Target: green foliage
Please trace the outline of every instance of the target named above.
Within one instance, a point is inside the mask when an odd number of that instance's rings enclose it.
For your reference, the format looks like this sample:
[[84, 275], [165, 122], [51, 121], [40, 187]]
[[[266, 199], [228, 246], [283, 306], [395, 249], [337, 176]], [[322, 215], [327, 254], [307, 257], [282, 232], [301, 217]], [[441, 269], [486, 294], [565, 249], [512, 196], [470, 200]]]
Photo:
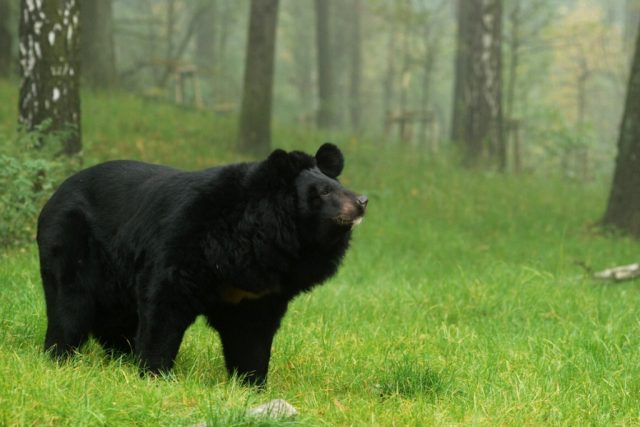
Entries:
[[5, 145], [0, 145], [0, 248], [18, 245], [33, 241], [35, 230], [35, 221], [40, 209], [58, 182], [70, 171], [75, 169], [80, 158], [64, 159], [58, 158], [52, 153], [60, 149], [62, 141], [68, 136], [67, 132], [49, 132], [50, 122], [44, 122], [31, 132], [22, 131], [11, 141]]
[[[313, 150], [326, 140], [333, 140], [346, 151], [345, 185], [369, 195], [369, 213], [355, 232], [353, 244], [340, 271], [332, 281], [294, 300], [274, 342], [269, 383], [264, 392], [248, 389], [227, 378], [219, 339], [201, 318], [188, 330], [172, 373], [162, 378], [140, 378], [132, 360], [109, 358], [93, 340], [68, 362], [54, 363], [42, 353], [46, 320], [35, 245], [0, 253], [0, 425], [188, 425], [206, 421], [210, 425], [638, 425], [637, 395], [640, 390], [640, 325], [637, 308], [640, 303], [640, 284], [601, 285], [590, 280], [574, 262], [580, 261], [597, 268], [637, 261], [640, 245], [635, 241], [598, 234], [591, 226], [604, 209], [608, 182], [581, 183], [529, 176], [512, 176], [456, 170], [441, 158], [434, 161], [420, 151], [340, 136], [318, 135], [304, 129], [276, 126], [274, 138], [279, 148]], [[128, 95], [93, 94], [83, 99], [86, 164], [117, 158], [134, 158], [192, 169], [241, 159], [233, 150], [235, 120], [149, 103]], [[246, 417], [246, 409], [279, 398], [287, 400], [301, 412], [296, 421], [266, 422]]]
[[574, 155], [581, 150], [586, 150], [588, 154], [588, 167], [592, 178], [604, 179], [610, 177], [614, 144], [607, 146], [601, 144], [593, 122], [586, 122], [580, 125], [570, 122], [564, 117], [559, 109], [542, 105], [530, 104], [528, 121], [524, 123], [521, 132], [521, 139], [525, 145], [526, 155], [522, 161], [528, 165], [526, 170], [542, 175], [551, 175], [561, 177], [579, 179], [577, 171], [580, 167]]
[[52, 170], [52, 164], [44, 159], [21, 158], [0, 154], [0, 246], [7, 246], [31, 240], [34, 234], [33, 223], [44, 196], [52, 189], [52, 183], [49, 177]]
[[[416, 153], [403, 153], [397, 148], [376, 148], [365, 142], [345, 143], [347, 166], [343, 182], [370, 195], [370, 211], [355, 233], [353, 246], [337, 278], [293, 302], [274, 343], [269, 385], [263, 393], [241, 387], [226, 376], [219, 340], [201, 319], [188, 330], [173, 373], [161, 379], [141, 379], [131, 359], [109, 359], [93, 341], [67, 363], [55, 364], [41, 353], [46, 321], [35, 250], [8, 252], [0, 266], [0, 361], [0, 390], [0, 424], [85, 425], [186, 425], [206, 421], [211, 425], [270, 425], [246, 417], [245, 409], [276, 398], [284, 398], [300, 410], [299, 425], [542, 425], [635, 424], [638, 420], [636, 395], [640, 388], [640, 369], [635, 350], [640, 344], [640, 328], [636, 308], [640, 301], [637, 283], [606, 287], [592, 282], [573, 263], [578, 259], [597, 268], [634, 261], [640, 248], [637, 242], [594, 234], [587, 224], [599, 214], [606, 195], [605, 186], [588, 186], [556, 181], [465, 172], [433, 164]], [[288, 132], [288, 143], [295, 146], [295, 132]]]

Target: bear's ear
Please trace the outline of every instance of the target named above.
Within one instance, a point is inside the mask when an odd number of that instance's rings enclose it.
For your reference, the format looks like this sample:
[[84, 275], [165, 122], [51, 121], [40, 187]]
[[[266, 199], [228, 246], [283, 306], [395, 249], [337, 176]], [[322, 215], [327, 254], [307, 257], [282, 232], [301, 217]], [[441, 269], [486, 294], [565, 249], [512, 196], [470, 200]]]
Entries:
[[281, 149], [275, 149], [268, 157], [265, 163], [267, 167], [265, 170], [276, 179], [279, 180], [289, 181], [295, 177], [299, 171], [296, 162], [296, 152], [287, 153], [287, 152]]
[[337, 178], [342, 172], [344, 165], [344, 157], [338, 147], [330, 143], [324, 143], [318, 150], [315, 157], [318, 168], [326, 175], [332, 178]]
[[287, 169], [289, 165], [288, 156], [287, 152], [281, 149], [276, 149], [269, 155], [266, 161], [274, 170], [279, 170]]

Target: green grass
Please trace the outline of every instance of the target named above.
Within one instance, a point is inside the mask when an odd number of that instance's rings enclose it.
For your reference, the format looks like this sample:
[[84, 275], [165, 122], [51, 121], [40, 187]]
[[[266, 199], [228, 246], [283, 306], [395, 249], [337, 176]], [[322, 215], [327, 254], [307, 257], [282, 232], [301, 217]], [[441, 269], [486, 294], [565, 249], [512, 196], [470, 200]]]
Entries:
[[[295, 422], [302, 425], [640, 425], [640, 360], [639, 283], [601, 284], [588, 279], [574, 262], [582, 261], [597, 268], [637, 261], [640, 243], [601, 235], [592, 226], [602, 212], [607, 194], [607, 183], [578, 184], [533, 177], [515, 177], [460, 171], [412, 151], [344, 137], [336, 140], [346, 151], [345, 184], [370, 196], [370, 208], [341, 270], [332, 281], [293, 302], [274, 343], [269, 385], [262, 394], [226, 379], [219, 340], [201, 320], [189, 329], [174, 370], [168, 378], [141, 379], [131, 360], [109, 360], [93, 342], [68, 363], [54, 364], [41, 352], [46, 320], [34, 246], [0, 255], [0, 425], [187, 425], [207, 420], [212, 425], [262, 425], [243, 416], [246, 408], [276, 398], [286, 399], [301, 411]], [[136, 158], [192, 168], [239, 159], [233, 151], [235, 120], [158, 105], [126, 95], [93, 94], [84, 97], [85, 165], [110, 158]], [[318, 134], [276, 127], [274, 139], [279, 147], [313, 149], [323, 141]], [[0, 133], [10, 134], [14, 111], [0, 105]], [[16, 98], [8, 84], [0, 83], [1, 99]]]

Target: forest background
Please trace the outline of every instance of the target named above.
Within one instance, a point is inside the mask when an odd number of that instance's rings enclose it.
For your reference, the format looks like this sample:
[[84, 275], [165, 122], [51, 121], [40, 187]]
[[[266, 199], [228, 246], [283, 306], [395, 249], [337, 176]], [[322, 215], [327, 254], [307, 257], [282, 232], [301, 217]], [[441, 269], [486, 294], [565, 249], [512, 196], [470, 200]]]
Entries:
[[[5, 424], [189, 424], [205, 420], [212, 425], [263, 423], [245, 415], [246, 407], [281, 396], [299, 408], [301, 416], [273, 424], [387, 425], [514, 424], [632, 424], [640, 422], [636, 399], [640, 390], [638, 284], [604, 285], [593, 280], [587, 270], [637, 262], [640, 230], [640, 129], [640, 55], [636, 54], [640, 4], [637, 0], [252, 0], [22, 0], [0, 0], [0, 390], [0, 420]], [[69, 364], [55, 365], [40, 352], [46, 323], [34, 239], [36, 213], [63, 178], [76, 170], [108, 159], [131, 158], [190, 169], [259, 158], [273, 148], [314, 150], [327, 139], [343, 147], [347, 160], [344, 183], [370, 196], [370, 210], [340, 274], [327, 285], [295, 301], [276, 340], [269, 388], [262, 394], [226, 379], [218, 339], [200, 321], [190, 329], [173, 374], [160, 380], [139, 379], [133, 361], [108, 359], [94, 342]]]

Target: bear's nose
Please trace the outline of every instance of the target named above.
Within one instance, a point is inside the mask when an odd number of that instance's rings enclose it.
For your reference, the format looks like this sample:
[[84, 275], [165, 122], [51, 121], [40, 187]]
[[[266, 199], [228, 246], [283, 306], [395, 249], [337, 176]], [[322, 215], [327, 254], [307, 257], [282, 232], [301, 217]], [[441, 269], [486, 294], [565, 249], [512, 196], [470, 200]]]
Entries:
[[367, 206], [368, 202], [368, 198], [364, 195], [361, 195], [357, 197], [358, 202], [363, 208]]

